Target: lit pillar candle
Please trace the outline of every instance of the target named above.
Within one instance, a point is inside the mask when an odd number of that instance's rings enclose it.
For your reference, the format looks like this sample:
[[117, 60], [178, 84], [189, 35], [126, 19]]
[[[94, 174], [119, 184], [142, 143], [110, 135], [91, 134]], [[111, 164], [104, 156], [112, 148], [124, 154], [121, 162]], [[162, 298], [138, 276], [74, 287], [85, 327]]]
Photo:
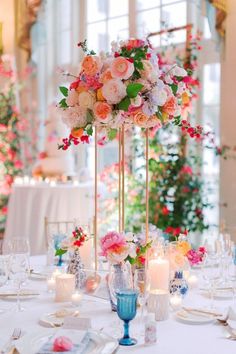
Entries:
[[93, 239], [91, 238], [89, 238], [83, 245], [80, 249], [80, 254], [83, 265], [84, 263], [85, 268], [91, 268], [92, 264], [93, 248]]
[[70, 302], [72, 298], [72, 294], [74, 293], [75, 289], [75, 275], [71, 274], [61, 274], [56, 277], [56, 288], [55, 301], [58, 302]]
[[148, 266], [148, 271], [150, 279], [150, 288], [151, 290], [156, 289], [161, 289], [168, 290], [169, 288], [169, 261], [166, 259], [159, 257], [157, 259], [153, 259], [149, 261]]

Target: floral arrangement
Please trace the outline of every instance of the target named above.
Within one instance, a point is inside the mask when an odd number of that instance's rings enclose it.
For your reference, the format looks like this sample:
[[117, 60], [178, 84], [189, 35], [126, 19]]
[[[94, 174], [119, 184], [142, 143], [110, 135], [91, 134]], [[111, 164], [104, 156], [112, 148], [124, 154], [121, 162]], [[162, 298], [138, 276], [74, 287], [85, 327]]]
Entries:
[[70, 251], [75, 251], [82, 247], [84, 243], [88, 240], [88, 236], [87, 235], [84, 231], [82, 227], [75, 227], [75, 230], [73, 231], [71, 236], [67, 239], [62, 241], [60, 246], [61, 247], [57, 249], [55, 255], [57, 256], [61, 256], [67, 252], [67, 251], [72, 250]]
[[11, 191], [11, 187], [15, 177], [22, 173], [23, 165], [20, 152], [21, 148], [21, 142], [24, 137], [23, 134], [26, 128], [24, 120], [20, 115], [16, 107], [15, 96], [15, 92], [16, 88], [15, 83], [15, 74], [12, 70], [10, 59], [6, 56], [3, 56], [0, 60], [0, 83], [1, 87], [0, 98], [0, 177], [0, 230], [4, 231], [8, 208], [8, 202]]
[[125, 233], [119, 233], [115, 231], [110, 231], [105, 236], [100, 239], [101, 253], [100, 255], [106, 257], [109, 262], [113, 264], [116, 264], [127, 261], [132, 265], [135, 265], [136, 267], [140, 267], [144, 266], [146, 258], [145, 258], [147, 250], [151, 247], [151, 241], [147, 243], [139, 239], [132, 233], [123, 234]]
[[188, 104], [188, 97], [190, 93], [188, 89], [188, 72], [176, 64], [172, 65], [166, 65], [163, 69], [159, 69], [158, 57], [149, 42], [137, 39], [119, 42], [112, 42], [112, 53], [96, 55], [94, 51], [89, 51], [85, 41], [77, 44], [86, 54], [80, 65], [79, 73], [68, 89], [61, 85], [60, 90], [64, 97], [59, 104], [63, 122], [71, 129], [70, 137], [64, 139], [59, 148], [66, 150], [72, 143], [76, 145], [82, 142], [88, 142], [95, 125], [104, 136], [106, 140], [111, 140], [116, 137], [121, 126], [131, 127], [135, 125], [144, 128], [158, 128], [170, 122], [179, 125], [181, 121], [181, 109], [183, 105]]
[[183, 269], [187, 267], [187, 263], [189, 263], [191, 267], [192, 266], [200, 264], [204, 259], [205, 253], [206, 255], [206, 251], [205, 247], [200, 247], [196, 249], [192, 248], [191, 243], [186, 240], [182, 240], [178, 241], [175, 247], [171, 247], [169, 252], [169, 256], [171, 268], [173, 270]]

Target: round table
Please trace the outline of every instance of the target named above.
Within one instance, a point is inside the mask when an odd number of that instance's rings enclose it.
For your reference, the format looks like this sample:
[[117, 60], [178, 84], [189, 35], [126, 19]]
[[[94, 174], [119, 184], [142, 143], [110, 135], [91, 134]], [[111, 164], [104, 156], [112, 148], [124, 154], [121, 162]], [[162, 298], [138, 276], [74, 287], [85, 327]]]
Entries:
[[43, 254], [46, 250], [46, 239], [44, 227], [45, 223], [45, 217], [52, 221], [72, 221], [76, 218], [84, 222], [92, 218], [94, 214], [94, 185], [91, 181], [87, 183], [82, 183], [77, 186], [70, 184], [58, 184], [51, 186], [46, 183], [39, 183], [33, 186], [29, 185], [13, 185], [13, 190], [9, 200], [7, 221], [6, 225], [5, 238], [8, 239], [14, 237], [24, 237], [29, 239], [31, 251], [31, 255]]
[[[131, 335], [135, 336], [138, 340], [138, 344], [133, 347], [120, 347], [118, 353], [126, 353], [149, 354], [153, 353], [162, 354], [168, 354], [172, 353], [177, 354], [235, 354], [235, 341], [227, 340], [224, 333], [224, 327], [216, 323], [200, 325], [191, 325], [177, 322], [173, 313], [171, 313], [170, 318], [162, 322], [157, 322], [157, 343], [153, 346], [145, 346], [143, 343], [143, 337], [140, 335], [138, 327], [145, 324], [140, 322], [139, 313], [135, 320], [131, 321], [130, 326]], [[65, 303], [54, 303], [54, 294], [48, 294], [45, 281], [31, 280], [27, 287], [36, 290], [41, 294], [35, 299], [30, 300], [23, 302], [26, 309], [23, 313], [17, 313], [10, 310], [0, 315], [0, 348], [6, 340], [11, 334], [14, 328], [19, 327], [26, 333], [38, 332], [43, 328], [39, 324], [39, 318], [44, 314], [52, 312], [70, 305]], [[99, 299], [91, 296], [84, 296], [79, 309], [81, 317], [87, 317], [91, 318], [92, 324], [92, 328], [103, 331], [111, 336], [115, 334], [115, 329], [119, 321], [116, 313], [111, 312], [109, 301]], [[189, 292], [186, 298], [185, 306], [198, 307], [209, 305], [209, 300], [201, 295], [197, 289]], [[45, 256], [32, 257], [31, 266], [37, 270], [37, 264], [41, 265], [46, 262]], [[216, 300], [216, 306], [222, 308], [232, 305], [232, 300]], [[0, 307], [12, 308], [12, 302], [6, 301], [0, 301]]]

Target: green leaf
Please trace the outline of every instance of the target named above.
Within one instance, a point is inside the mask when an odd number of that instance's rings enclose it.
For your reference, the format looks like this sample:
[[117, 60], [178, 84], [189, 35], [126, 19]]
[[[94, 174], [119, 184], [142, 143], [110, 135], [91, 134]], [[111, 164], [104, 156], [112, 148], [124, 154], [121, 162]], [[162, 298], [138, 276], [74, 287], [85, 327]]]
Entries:
[[68, 96], [68, 89], [66, 87], [62, 86], [59, 87], [59, 88], [62, 94], [66, 97]]
[[66, 102], [66, 98], [64, 98], [59, 102], [60, 108], [68, 108], [68, 106]]
[[94, 116], [92, 110], [88, 109], [86, 114], [87, 122], [90, 123], [94, 120]]
[[108, 136], [109, 140], [112, 140], [116, 138], [117, 134], [117, 129], [110, 129], [108, 132]]
[[129, 97], [125, 97], [118, 105], [118, 109], [126, 111], [128, 111], [128, 109], [131, 103], [131, 101]]
[[170, 84], [173, 94], [176, 95], [178, 89], [178, 85], [174, 84], [172, 84], [171, 86]]
[[57, 249], [55, 253], [55, 256], [61, 256], [67, 252], [67, 250], [59, 249]]
[[90, 125], [87, 125], [86, 130], [87, 134], [90, 136], [92, 136], [93, 132], [93, 130], [92, 125], [88, 124]]
[[143, 85], [139, 83], [131, 83], [127, 86], [126, 91], [129, 98], [135, 98], [141, 90], [143, 87]]

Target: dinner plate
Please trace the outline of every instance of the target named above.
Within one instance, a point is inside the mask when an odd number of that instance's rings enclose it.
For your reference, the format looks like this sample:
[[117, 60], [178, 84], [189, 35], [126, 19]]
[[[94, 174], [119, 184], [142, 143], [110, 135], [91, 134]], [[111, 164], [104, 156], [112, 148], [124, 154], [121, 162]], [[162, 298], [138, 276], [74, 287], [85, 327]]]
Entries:
[[[86, 336], [86, 349], [86, 354], [111, 354], [115, 352], [118, 347], [118, 343], [116, 339], [113, 338], [106, 334], [93, 330], [89, 330]], [[50, 340], [50, 338], [56, 334], [56, 329], [42, 329], [39, 331], [27, 334], [17, 341], [15, 345], [17, 350], [22, 354], [36, 354], [45, 343]], [[65, 336], [68, 331], [68, 335], [72, 333], [76, 336], [76, 332], [79, 339], [81, 336], [81, 331], [73, 330], [67, 329], [69, 330], [64, 330]]]
[[216, 319], [215, 317], [207, 314], [196, 313], [192, 312], [188, 312], [182, 309], [175, 314], [177, 320], [188, 324], [205, 324], [210, 323], [215, 321]]
[[[40, 295], [38, 294], [40, 293], [36, 293], [38, 292], [31, 289], [22, 289], [22, 291], [20, 294], [20, 300], [24, 300], [23, 301], [32, 299]], [[0, 299], [6, 301], [16, 301], [17, 297], [17, 293], [13, 290], [7, 290], [5, 291], [1, 291], [0, 294]]]

